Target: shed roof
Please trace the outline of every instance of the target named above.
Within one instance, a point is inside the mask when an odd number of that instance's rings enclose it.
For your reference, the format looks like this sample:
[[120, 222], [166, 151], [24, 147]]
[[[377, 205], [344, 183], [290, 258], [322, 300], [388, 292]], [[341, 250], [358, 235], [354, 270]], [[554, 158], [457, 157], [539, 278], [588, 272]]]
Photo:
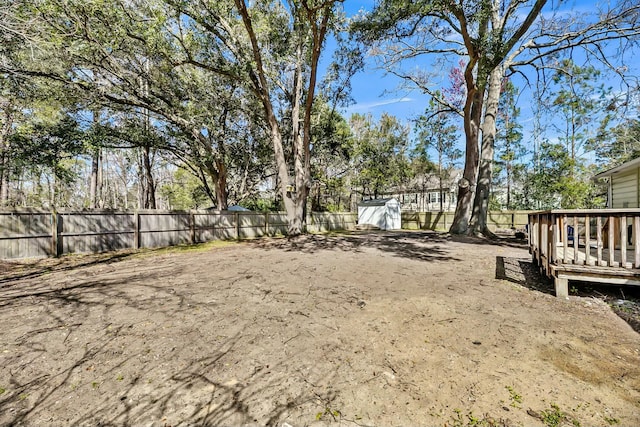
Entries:
[[380, 199], [373, 199], [360, 201], [357, 206], [385, 206], [388, 202], [393, 201], [396, 203], [398, 203], [396, 199], [394, 198], [384, 198]]
[[640, 157], [615, 167], [608, 170], [595, 175], [595, 178], [602, 178], [606, 177], [632, 169], [636, 167], [640, 166]]

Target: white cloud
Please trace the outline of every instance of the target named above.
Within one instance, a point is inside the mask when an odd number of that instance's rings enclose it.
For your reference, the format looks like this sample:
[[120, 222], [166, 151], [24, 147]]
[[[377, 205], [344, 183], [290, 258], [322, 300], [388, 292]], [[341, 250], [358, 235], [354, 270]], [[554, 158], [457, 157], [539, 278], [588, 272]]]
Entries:
[[369, 102], [358, 103], [349, 107], [348, 110], [353, 111], [365, 111], [373, 109], [379, 107], [394, 104], [414, 101], [414, 98], [405, 97], [397, 98], [385, 100]]

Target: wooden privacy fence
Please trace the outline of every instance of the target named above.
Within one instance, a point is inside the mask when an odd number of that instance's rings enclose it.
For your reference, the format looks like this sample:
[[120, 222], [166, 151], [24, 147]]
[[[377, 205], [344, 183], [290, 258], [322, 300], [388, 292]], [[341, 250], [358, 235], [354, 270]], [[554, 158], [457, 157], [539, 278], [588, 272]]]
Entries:
[[556, 295], [566, 297], [568, 293], [568, 280], [621, 284], [640, 285], [640, 209], [603, 209], [601, 210], [555, 210], [529, 213], [529, 247], [534, 261], [547, 276], [555, 280]]
[[[125, 249], [152, 248], [227, 239], [245, 239], [266, 236], [285, 235], [287, 231], [286, 213], [241, 212], [221, 211], [158, 211], [154, 210], [130, 212], [102, 211], [86, 211], [52, 212], [32, 209], [0, 212], [0, 259], [58, 256], [70, 253], [93, 253]], [[317, 213], [310, 214], [307, 220], [309, 232], [355, 229], [357, 213]]]
[[[454, 219], [454, 212], [402, 212], [402, 228], [407, 229], [420, 230], [429, 230], [448, 231]], [[524, 230], [528, 222], [528, 215], [529, 211], [501, 211], [499, 212], [489, 212], [487, 218], [487, 226], [491, 231], [515, 229], [520, 230]]]
[[[71, 211], [53, 212], [35, 209], [21, 209], [0, 212], [0, 259], [58, 256], [70, 253], [93, 253], [125, 249], [151, 248], [227, 239], [245, 239], [266, 236], [285, 235], [287, 231], [286, 213], [281, 212], [270, 213], [256, 212], [206, 211], [199, 210], [187, 211], [162, 211], [152, 210], [134, 211]], [[322, 232], [336, 230], [354, 230], [357, 223], [357, 213], [335, 213], [313, 212], [307, 217], [307, 229], [311, 232]], [[431, 212], [402, 212], [402, 229], [447, 230], [453, 219], [453, 213]], [[515, 211], [511, 212], [490, 212], [488, 217], [489, 229], [524, 229], [527, 219], [527, 212]]]

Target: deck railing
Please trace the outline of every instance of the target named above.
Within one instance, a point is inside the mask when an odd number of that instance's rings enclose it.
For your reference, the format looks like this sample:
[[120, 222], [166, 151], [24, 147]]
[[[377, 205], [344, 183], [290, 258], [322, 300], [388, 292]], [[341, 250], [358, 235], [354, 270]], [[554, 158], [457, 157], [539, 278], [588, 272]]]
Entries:
[[534, 259], [548, 276], [552, 276], [552, 266], [566, 265], [632, 269], [640, 269], [640, 209], [604, 209], [600, 210], [554, 210], [529, 213], [529, 247]]

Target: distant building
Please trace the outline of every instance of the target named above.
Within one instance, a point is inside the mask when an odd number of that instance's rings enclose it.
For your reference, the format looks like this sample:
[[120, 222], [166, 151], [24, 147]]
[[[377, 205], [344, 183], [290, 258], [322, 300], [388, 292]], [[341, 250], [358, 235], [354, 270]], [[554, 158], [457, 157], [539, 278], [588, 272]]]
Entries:
[[440, 184], [437, 176], [433, 175], [424, 175], [413, 178], [404, 188], [400, 188], [380, 194], [380, 198], [394, 198], [400, 202], [402, 207], [402, 211], [418, 211], [416, 212], [440, 211], [442, 205], [442, 211], [447, 212], [451, 212], [455, 211], [457, 202], [458, 182], [462, 175], [461, 170], [452, 170], [442, 182], [442, 193], [440, 190]]
[[640, 208], [640, 157], [596, 175], [595, 178], [609, 178], [608, 189], [607, 208]]

